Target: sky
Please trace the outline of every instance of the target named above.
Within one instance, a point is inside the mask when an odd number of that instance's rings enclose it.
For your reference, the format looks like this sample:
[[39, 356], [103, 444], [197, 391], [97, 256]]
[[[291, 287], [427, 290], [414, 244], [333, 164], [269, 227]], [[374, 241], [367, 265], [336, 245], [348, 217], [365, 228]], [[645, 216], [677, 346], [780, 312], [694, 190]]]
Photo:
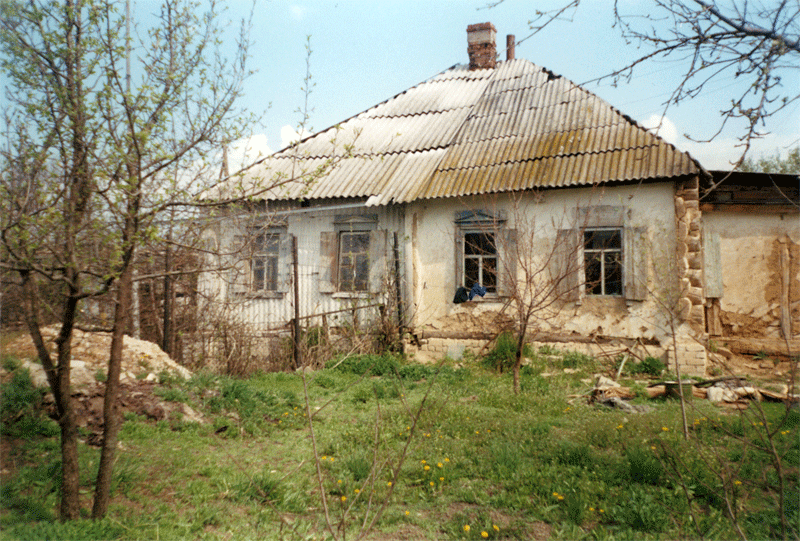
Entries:
[[[309, 121], [306, 132], [318, 132], [345, 120], [457, 64], [468, 62], [466, 29], [469, 24], [491, 21], [497, 29], [498, 50], [505, 47], [505, 35], [514, 34], [519, 42], [530, 35], [528, 22], [538, 10], [550, 9], [566, 0], [507, 0], [489, 10], [486, 0], [256, 0], [252, 30], [251, 67], [258, 71], [247, 81], [242, 105], [264, 116], [247, 143], [252, 149], [251, 155], [276, 151], [295, 139], [306, 97], [302, 90], [308, 67], [313, 85], [308, 96]], [[516, 48], [515, 54], [583, 86], [644, 126], [657, 126], [664, 112], [664, 103], [680, 79], [684, 65], [677, 61], [648, 62], [629, 82], [589, 82], [618, 68], [644, 51], [635, 44], [626, 44], [614, 25], [611, 0], [584, 0], [572, 22], [558, 21], [539, 34], [524, 40]], [[729, 75], [712, 82], [700, 97], [667, 111], [658, 135], [691, 154], [708, 169], [726, 169], [741, 154], [736, 137], [742, 133], [741, 126], [731, 126], [710, 143], [698, 143], [685, 138], [706, 139], [720, 128], [719, 111], [731, 101], [739, 84]], [[751, 156], [785, 154], [800, 143], [800, 102], [794, 103], [765, 127], [771, 133], [756, 143]], [[228, 16], [233, 19], [247, 15], [253, 3], [247, 0], [228, 0]], [[647, 10], [648, 0], [619, 0], [621, 9]], [[783, 79], [788, 88], [800, 88], [800, 69]], [[139, 12], [149, 10], [150, 0], [135, 0]]]

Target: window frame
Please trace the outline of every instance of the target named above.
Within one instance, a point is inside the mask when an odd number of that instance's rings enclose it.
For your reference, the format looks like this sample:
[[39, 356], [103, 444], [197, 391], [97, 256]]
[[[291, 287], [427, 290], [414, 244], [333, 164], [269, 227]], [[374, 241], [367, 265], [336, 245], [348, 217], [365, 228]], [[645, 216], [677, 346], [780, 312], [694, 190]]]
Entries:
[[[280, 231], [270, 228], [253, 231], [253, 250], [250, 260], [250, 292], [254, 295], [273, 295], [279, 293], [280, 273], [280, 256], [282, 235]], [[261, 284], [257, 284], [256, 274], [260, 269], [264, 274], [260, 280]], [[270, 280], [269, 274], [275, 274]], [[267, 242], [267, 238], [273, 241], [272, 243]], [[259, 243], [260, 238], [265, 240]], [[265, 249], [269, 245], [270, 249]]]
[[[596, 297], [625, 297], [625, 233], [623, 227], [591, 227], [583, 230], [583, 250], [582, 259], [584, 291], [587, 296]], [[586, 236], [594, 232], [614, 232], [618, 240], [618, 246], [611, 248], [604, 247], [596, 248], [587, 248], [589, 241]], [[619, 285], [619, 293], [610, 293], [606, 291], [610, 284], [609, 272], [614, 272], [606, 270], [607, 262], [606, 256], [612, 254], [619, 254], [616, 263], [619, 277], [616, 281]], [[594, 287], [589, 286], [595, 282], [589, 280], [589, 256], [595, 254], [600, 264], [600, 274], [598, 282], [600, 293], [593, 292]]]
[[[468, 274], [468, 261], [475, 261], [475, 265], [477, 273], [477, 283], [487, 290], [487, 295], [496, 296], [498, 292], [498, 283], [499, 267], [498, 234], [495, 229], [485, 228], [473, 228], [463, 228], [460, 235], [461, 249], [461, 271], [460, 284], [468, 289], [472, 287], [474, 283], [467, 284]], [[467, 253], [470, 244], [467, 239], [469, 235], [479, 235], [491, 238], [485, 244], [490, 245], [494, 252], [484, 253]], [[487, 271], [494, 274], [492, 280], [484, 280], [484, 274]], [[493, 261], [494, 271], [487, 268], [486, 261]], [[476, 243], [476, 251], [480, 251], [484, 243]]]
[[[335, 298], [355, 298], [372, 296], [378, 294], [382, 291], [381, 284], [387, 271], [386, 265], [387, 249], [387, 231], [378, 228], [378, 214], [372, 214], [335, 215], [333, 222], [333, 231], [322, 231], [320, 235], [319, 272], [318, 292], [330, 294]], [[361, 265], [367, 271], [366, 282], [366, 289], [352, 290], [342, 288], [341, 271], [343, 234], [351, 233], [370, 235], [366, 255], [366, 261]]]
[[[510, 295], [513, 288], [511, 283], [515, 278], [516, 262], [513, 256], [516, 251], [516, 230], [507, 228], [507, 220], [503, 211], [494, 213], [481, 209], [456, 212], [454, 223], [455, 229], [455, 289], [466, 287], [467, 269], [466, 236], [470, 234], [493, 234], [494, 253], [493, 257], [495, 262], [493, 291], [489, 290], [484, 297], [474, 297], [473, 301], [482, 301], [495, 302], [499, 299]], [[482, 278], [485, 266], [479, 265], [480, 285], [486, 286]], [[468, 289], [472, 287], [470, 283]]]

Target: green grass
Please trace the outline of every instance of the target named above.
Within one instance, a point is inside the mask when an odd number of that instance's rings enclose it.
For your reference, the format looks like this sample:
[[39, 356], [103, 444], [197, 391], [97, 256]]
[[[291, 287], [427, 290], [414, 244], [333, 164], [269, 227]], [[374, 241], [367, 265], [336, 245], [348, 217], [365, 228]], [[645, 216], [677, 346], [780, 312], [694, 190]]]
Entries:
[[[589, 388], [582, 382], [604, 366], [584, 355], [546, 350], [550, 366], [578, 368], [578, 372], [545, 378], [539, 375], [548, 369], [538, 357], [522, 373], [521, 394], [513, 395], [511, 374], [496, 372], [496, 363], [475, 362], [466, 368], [422, 366], [388, 355], [352, 356], [308, 375], [306, 387], [298, 374], [259, 374], [244, 380], [202, 373], [185, 382], [164, 376], [159, 394], [166, 400], [180, 401], [203, 413], [210, 423], [194, 424], [176, 418], [155, 423], [129, 414], [122, 427], [110, 511], [104, 521], [57, 522], [59, 450], [57, 433], [38, 411], [39, 394], [30, 392], [23, 374], [4, 387], [3, 433], [13, 435], [13, 471], [4, 476], [0, 494], [0, 539], [277, 539], [328, 538], [319, 484], [332, 522], [354, 538], [365, 519], [372, 520], [382, 503], [387, 503], [375, 526], [379, 538], [474, 539], [531, 539], [539, 526], [548, 528], [552, 539], [598, 539], [737, 538], [725, 508], [724, 494], [735, 499], [738, 523], [749, 538], [780, 538], [781, 526], [776, 504], [778, 480], [762, 444], [765, 431], [772, 431], [790, 482], [784, 488], [791, 536], [797, 536], [798, 466], [800, 462], [800, 413], [788, 414], [779, 404], [763, 404], [764, 419], [754, 407], [739, 416], [696, 400], [690, 407], [691, 441], [683, 441], [678, 401], [651, 401], [652, 413], [634, 415], [593, 407], [574, 397]], [[98, 451], [81, 446], [83, 504], [87, 513]], [[308, 387], [318, 462], [313, 453], [303, 388]], [[745, 448], [733, 436], [745, 436], [751, 444]], [[687, 503], [686, 490], [692, 491], [692, 507]]]

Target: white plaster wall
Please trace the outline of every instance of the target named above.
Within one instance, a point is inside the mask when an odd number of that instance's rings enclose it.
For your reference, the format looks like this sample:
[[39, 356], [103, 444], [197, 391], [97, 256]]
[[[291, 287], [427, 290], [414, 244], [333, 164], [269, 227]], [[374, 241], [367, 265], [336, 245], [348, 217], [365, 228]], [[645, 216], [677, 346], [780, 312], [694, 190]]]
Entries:
[[[535, 230], [535, 240], [530, 243], [532, 253], [548, 253], [558, 230], [575, 227], [575, 208], [601, 205], [622, 206], [631, 210], [625, 226], [634, 227], [647, 226], [652, 261], [674, 261], [675, 246], [674, 184], [665, 183], [622, 187], [560, 189], [528, 194], [518, 203], [513, 203], [509, 195], [472, 197], [417, 202], [408, 206], [406, 229], [414, 307], [414, 325], [419, 328], [454, 330], [468, 322], [478, 327], [490, 319], [485, 317], [487, 312], [495, 313], [502, 308], [502, 303], [481, 300], [457, 305], [452, 303], [455, 292], [455, 216], [457, 212], [471, 209], [505, 210], [508, 219], [507, 227], [517, 229], [518, 240], [527, 236], [526, 231]], [[662, 338], [666, 335], [654, 302], [627, 301], [623, 299], [590, 297], [577, 304], [569, 302], [558, 318], [546, 325], [559, 332], [600, 333], [608, 336]], [[656, 279], [656, 268], [650, 267], [650, 278]]]

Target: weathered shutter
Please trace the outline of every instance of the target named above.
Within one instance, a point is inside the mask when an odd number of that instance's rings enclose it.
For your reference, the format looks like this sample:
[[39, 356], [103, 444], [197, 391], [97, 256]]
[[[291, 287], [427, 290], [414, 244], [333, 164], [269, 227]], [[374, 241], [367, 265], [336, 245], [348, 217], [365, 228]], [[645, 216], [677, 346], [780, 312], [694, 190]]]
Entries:
[[281, 293], [285, 293], [291, 290], [293, 273], [293, 264], [292, 249], [293, 235], [282, 232], [280, 236], [278, 256], [278, 276], [277, 291]]
[[705, 294], [706, 298], [722, 298], [724, 291], [722, 272], [721, 259], [720, 238], [718, 233], [704, 230], [703, 239]]
[[319, 283], [319, 291], [325, 293], [332, 293], [336, 291], [337, 271], [338, 236], [336, 232], [322, 232], [320, 238], [319, 271], [320, 276]]
[[387, 232], [383, 230], [370, 231], [369, 248], [369, 291], [372, 293], [385, 293], [387, 290], [386, 258], [387, 248]]
[[624, 291], [625, 298], [629, 300], [642, 301], [646, 299], [648, 291], [647, 238], [647, 227], [630, 227], [623, 230], [623, 239]]
[[514, 296], [517, 267], [517, 263], [519, 256], [517, 248], [517, 231], [514, 229], [507, 229], [502, 232], [503, 237], [500, 243], [500, 252], [498, 255], [499, 260], [498, 295], [502, 297]]
[[460, 228], [456, 228], [455, 233], [455, 271], [453, 292], [459, 287], [464, 285], [463, 269], [464, 247], [464, 233]]
[[562, 301], [576, 301], [580, 299], [580, 285], [582, 281], [580, 273], [583, 266], [580, 262], [581, 252], [578, 241], [578, 231], [574, 229], [562, 229], [557, 231], [556, 238], [550, 265], [551, 279], [553, 283], [555, 295]]
[[247, 294], [249, 290], [251, 268], [250, 270], [250, 264], [251, 250], [245, 249], [246, 237], [237, 234], [234, 238], [234, 245], [238, 250], [234, 255], [234, 259], [228, 273], [228, 296], [231, 298], [240, 298]]

